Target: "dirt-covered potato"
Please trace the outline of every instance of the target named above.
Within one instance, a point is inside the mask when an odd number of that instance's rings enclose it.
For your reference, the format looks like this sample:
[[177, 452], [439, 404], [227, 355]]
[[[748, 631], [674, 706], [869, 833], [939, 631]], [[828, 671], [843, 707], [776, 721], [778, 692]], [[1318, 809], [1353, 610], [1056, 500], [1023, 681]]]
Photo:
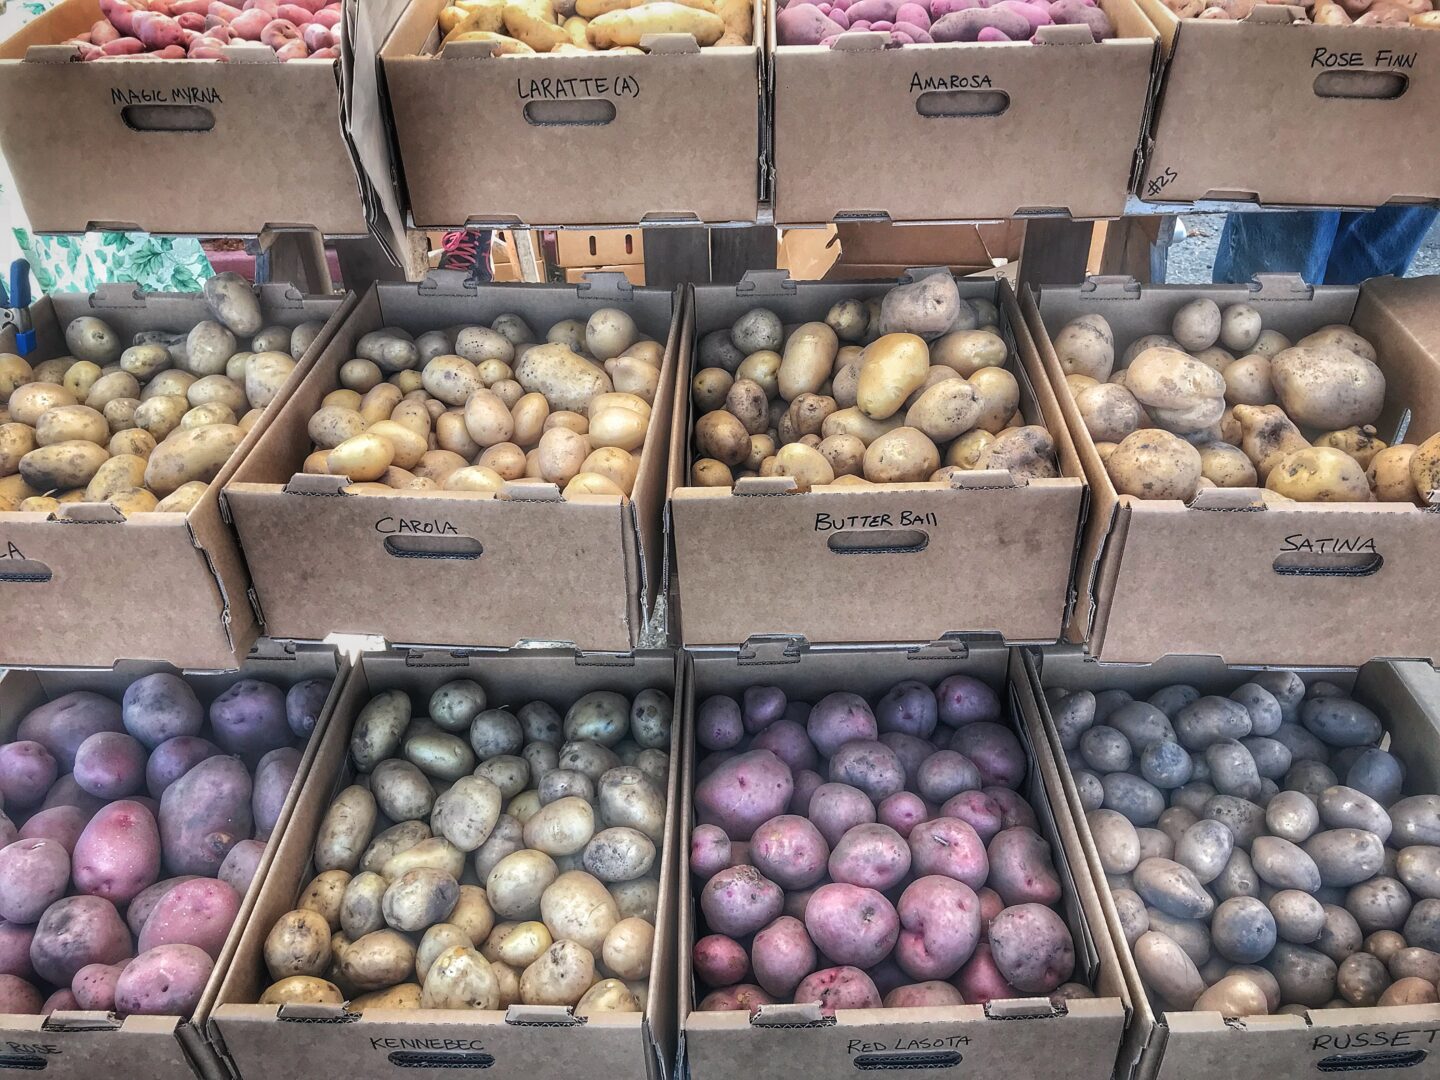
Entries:
[[1264, 484], [1267, 488], [1287, 497], [1304, 502], [1367, 502], [1373, 499], [1364, 468], [1346, 452], [1330, 447], [1316, 446], [1297, 450], [1285, 456], [1273, 466]]
[[1342, 346], [1316, 343], [1284, 350], [1271, 360], [1271, 376], [1280, 403], [1294, 422], [1326, 431], [1373, 423], [1379, 418], [1385, 396], [1385, 377], [1373, 358], [1349, 350]]
[[1060, 329], [1054, 339], [1055, 350], [1063, 373], [1089, 376], [1102, 383], [1109, 379], [1115, 362], [1115, 347], [1113, 331], [1105, 317], [1091, 313], [1073, 320]]
[[1157, 429], [1142, 429], [1126, 437], [1109, 456], [1105, 464], [1117, 492], [1148, 499], [1176, 499], [1188, 501], [1195, 496], [1202, 473], [1201, 453], [1188, 442], [1168, 432]]

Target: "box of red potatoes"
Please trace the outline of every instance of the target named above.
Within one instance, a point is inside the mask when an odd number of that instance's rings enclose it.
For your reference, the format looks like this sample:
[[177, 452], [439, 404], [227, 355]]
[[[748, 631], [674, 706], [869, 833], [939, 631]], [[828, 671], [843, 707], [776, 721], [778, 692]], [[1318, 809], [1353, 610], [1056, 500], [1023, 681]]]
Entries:
[[686, 656], [688, 755], [682, 778], [682, 838], [689, 838], [690, 873], [681, 873], [678, 1008], [684, 1059], [694, 1080], [743, 1075], [761, 1080], [892, 1069], [925, 1079], [967, 1074], [1103, 1080], [1111, 1076], [1130, 1004], [1052, 756], [1038, 725], [1032, 693], [1010, 651], [996, 645], [807, 648], [794, 640], [758, 640], [739, 651], [701, 650]]

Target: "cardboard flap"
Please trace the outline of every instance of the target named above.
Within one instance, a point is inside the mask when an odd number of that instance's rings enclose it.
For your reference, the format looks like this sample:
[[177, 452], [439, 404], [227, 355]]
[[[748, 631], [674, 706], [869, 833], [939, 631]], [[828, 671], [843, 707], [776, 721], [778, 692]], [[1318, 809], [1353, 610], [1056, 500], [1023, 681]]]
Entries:
[[1082, 24], [1072, 25], [1051, 24], [1038, 27], [1032, 39], [1036, 44], [1051, 45], [1066, 45], [1070, 46], [1096, 44], [1093, 33], [1088, 26]]
[[883, 31], [867, 31], [842, 34], [838, 36], [831, 42], [830, 47], [833, 51], [844, 52], [868, 52], [882, 50], [890, 46], [891, 34]]
[[227, 61], [236, 63], [257, 64], [272, 64], [280, 62], [273, 49], [258, 42], [233, 42], [222, 47], [221, 52]]
[[640, 43], [642, 48], [655, 55], [700, 55], [701, 49], [693, 34], [665, 33], [667, 34], [647, 34], [642, 36]]
[[586, 1023], [584, 1018], [577, 1017], [570, 1006], [512, 1004], [506, 1009], [505, 1022], [509, 1024], [526, 1024], [552, 1026], [573, 1026]]
[[25, 62], [40, 63], [67, 63], [78, 60], [81, 52], [77, 46], [58, 44], [47, 44], [45, 45], [32, 45], [26, 51], [24, 58]]
[[45, 1025], [47, 1030], [79, 1032], [112, 1031], [121, 1029], [122, 1020], [113, 1013], [100, 1011], [57, 1011], [47, 1014]]
[[477, 295], [477, 285], [469, 276], [468, 271], [458, 270], [431, 269], [415, 288], [417, 293], [422, 296], [449, 297], [473, 297]]
[[821, 1011], [821, 1002], [800, 1002], [785, 1004], [761, 1005], [755, 1013], [750, 1016], [750, 1025], [758, 1027], [771, 1027], [794, 1026], [825, 1023], [826, 1019]]
[[338, 496], [346, 494], [344, 490], [350, 483], [349, 478], [341, 475], [306, 473], [295, 473], [284, 486], [284, 493], [291, 494], [330, 496]]
[[1130, 275], [1087, 275], [1079, 287], [1080, 294], [1090, 299], [1103, 300], [1139, 299], [1141, 292], [1141, 284]]
[[1314, 287], [1306, 283], [1298, 273], [1256, 273], [1253, 278], [1256, 286], [1254, 290], [1255, 299], [1276, 300], [1312, 300], [1315, 294]]
[[263, 305], [268, 308], [281, 308], [300, 309], [304, 307], [307, 301], [307, 295], [291, 283], [267, 283], [256, 286], [255, 290]]
[[90, 295], [90, 307], [97, 310], [107, 310], [142, 309], [147, 306], [146, 296], [138, 286], [131, 282], [101, 282]]
[[522, 502], [539, 502], [554, 503], [566, 501], [558, 485], [554, 483], [532, 478], [523, 479], [505, 482], [500, 492], [496, 493], [496, 498], [507, 501]]
[[951, 489], [964, 490], [1013, 488], [1025, 487], [1028, 481], [1017, 478], [1008, 470], [987, 469], [982, 471], [978, 469], [952, 473], [948, 479]]
[[1188, 505], [1195, 509], [1206, 510], [1247, 510], [1264, 511], [1266, 507], [1261, 490], [1257, 488], [1216, 488], [1201, 488]]
[[623, 273], [608, 271], [592, 271], [585, 274], [582, 281], [576, 286], [576, 294], [589, 300], [603, 300], [619, 302], [628, 302], [634, 298], [634, 286]]
[[487, 40], [459, 40], [446, 44], [433, 58], [441, 61], [464, 60], [486, 60], [502, 56], [499, 42]]
[[112, 504], [107, 502], [90, 503], [83, 502], [63, 504], [50, 516], [56, 521], [86, 524], [125, 524], [126, 520], [125, 514]]
[[[736, 496], [790, 494], [799, 490], [793, 477], [783, 476], [762, 477], [757, 476], [739, 478], [732, 487]], [[826, 490], [834, 490], [834, 485], [826, 485]]]
[[1272, 25], [1309, 24], [1304, 7], [1267, 3], [1256, 5], [1248, 15], [1239, 21], [1256, 25]]
[[753, 298], [766, 296], [793, 295], [796, 291], [796, 284], [787, 270], [746, 270], [740, 281], [735, 287], [735, 294]]

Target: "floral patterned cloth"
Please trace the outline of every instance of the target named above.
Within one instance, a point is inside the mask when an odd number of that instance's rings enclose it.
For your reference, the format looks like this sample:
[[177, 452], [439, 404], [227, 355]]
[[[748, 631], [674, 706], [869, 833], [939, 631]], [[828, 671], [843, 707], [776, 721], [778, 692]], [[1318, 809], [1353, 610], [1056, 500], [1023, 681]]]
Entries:
[[[214, 273], [198, 240], [111, 232], [69, 236], [36, 236], [31, 233], [7, 166], [0, 162], [0, 272], [21, 256], [31, 261], [36, 285], [41, 292], [90, 291], [103, 282], [133, 282], [147, 291], [194, 292]], [[0, 0], [0, 40], [7, 39], [26, 23], [60, 1], [51, 0]]]

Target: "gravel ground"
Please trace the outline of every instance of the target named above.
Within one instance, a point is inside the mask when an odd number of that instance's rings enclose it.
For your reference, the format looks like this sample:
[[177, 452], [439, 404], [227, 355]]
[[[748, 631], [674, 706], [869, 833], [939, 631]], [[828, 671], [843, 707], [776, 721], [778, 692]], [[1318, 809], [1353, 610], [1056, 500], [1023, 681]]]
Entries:
[[[1181, 217], [1188, 234], [1183, 240], [1171, 245], [1168, 257], [1168, 282], [1178, 284], [1209, 283], [1225, 215], [1215, 214], [1196, 214]], [[1427, 275], [1440, 273], [1440, 222], [1436, 223], [1424, 241], [1407, 276]]]

